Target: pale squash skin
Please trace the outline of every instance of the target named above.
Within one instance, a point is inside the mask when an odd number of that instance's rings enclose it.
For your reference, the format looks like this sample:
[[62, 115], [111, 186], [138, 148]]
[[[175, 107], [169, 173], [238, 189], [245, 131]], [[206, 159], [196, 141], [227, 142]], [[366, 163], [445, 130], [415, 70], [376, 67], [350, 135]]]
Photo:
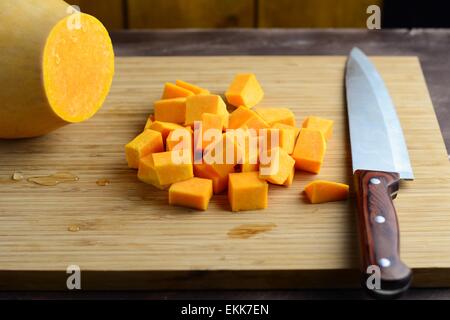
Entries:
[[[8, 139], [41, 136], [67, 124], [84, 121], [94, 115], [102, 105], [109, 91], [114, 72], [114, 55], [110, 38], [106, 30], [98, 20], [86, 14], [81, 14], [79, 20], [86, 29], [69, 30], [67, 22], [70, 17], [69, 5], [61, 0], [15, 0], [13, 1], [0, 1], [0, 74], [0, 138]], [[74, 41], [65, 48], [63, 44], [70, 39]], [[102, 47], [95, 47], [97, 43], [101, 43]], [[83, 52], [93, 53], [88, 55]], [[83, 32], [89, 35], [83, 36]], [[97, 70], [94, 66], [99, 65]]]

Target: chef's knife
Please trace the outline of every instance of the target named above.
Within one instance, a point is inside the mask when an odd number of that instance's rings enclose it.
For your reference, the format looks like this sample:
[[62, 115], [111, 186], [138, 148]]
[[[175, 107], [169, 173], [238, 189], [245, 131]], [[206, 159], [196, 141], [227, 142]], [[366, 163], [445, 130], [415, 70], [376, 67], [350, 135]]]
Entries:
[[346, 91], [354, 181], [357, 200], [357, 217], [359, 232], [363, 280], [363, 286], [367, 289], [367, 281], [372, 275], [376, 276], [378, 269], [380, 276], [380, 287], [376, 287], [377, 282], [374, 278], [369, 289], [377, 295], [398, 295], [409, 287], [412, 275], [411, 270], [401, 261], [399, 251], [399, 227], [395, 208], [392, 201], [397, 194], [400, 179], [410, 179], [414, 178], [404, 137], [393, 103], [382, 79], [375, 67], [361, 50], [354, 48], [348, 57], [346, 69]]

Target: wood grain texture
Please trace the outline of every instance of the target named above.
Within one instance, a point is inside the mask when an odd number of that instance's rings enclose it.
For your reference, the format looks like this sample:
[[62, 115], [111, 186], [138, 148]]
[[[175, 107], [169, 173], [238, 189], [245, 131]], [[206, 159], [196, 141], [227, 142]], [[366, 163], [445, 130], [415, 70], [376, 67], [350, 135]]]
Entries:
[[265, 28], [361, 28], [365, 28], [368, 15], [366, 12], [368, 5], [377, 5], [382, 6], [383, 0], [303, 0], [299, 1], [285, 0], [259, 0], [258, 5], [258, 26]]
[[128, 0], [128, 19], [130, 28], [215, 28], [238, 27], [254, 27], [254, 17], [255, 13], [254, 4], [255, 0], [192, 0], [188, 1], [180, 0]]
[[125, 22], [125, 13], [126, 13], [123, 0], [94, 0], [96, 1], [88, 0], [66, 0], [66, 2], [72, 5], [78, 5], [81, 11], [90, 14], [94, 16], [102, 22], [108, 30], [112, 30], [121, 29], [126, 27]]
[[[353, 201], [309, 205], [300, 194], [306, 183], [316, 178], [351, 183], [350, 159], [343, 85], [344, 57], [286, 57], [188, 57], [118, 58], [116, 77], [106, 104], [94, 118], [84, 123], [67, 127], [41, 138], [16, 141], [0, 141], [0, 191], [2, 198], [0, 209], [0, 288], [64, 288], [66, 278], [65, 269], [70, 264], [78, 264], [86, 276], [83, 287], [95, 289], [104, 288], [262, 288], [358, 286], [358, 260]], [[311, 113], [335, 120], [335, 134], [329, 145], [322, 172], [318, 176], [297, 172], [292, 188], [270, 187], [269, 210], [231, 214], [225, 195], [214, 196], [207, 213], [167, 206], [167, 193], [138, 182], [135, 171], [126, 168], [123, 145], [141, 130], [154, 100], [159, 97], [164, 82], [180, 78], [197, 83], [217, 93], [223, 93], [236, 72], [255, 71], [267, 94], [262, 105], [290, 106], [299, 121]], [[450, 211], [450, 168], [442, 139], [417, 57], [383, 58], [373, 59], [384, 78], [398, 111], [409, 148], [416, 181], [403, 183], [396, 204], [402, 231], [401, 249], [404, 261], [415, 270], [415, 285], [450, 285], [450, 221], [447, 216]], [[76, 174], [80, 180], [51, 187], [39, 186], [26, 181], [12, 182], [9, 178], [14, 171], [20, 171], [27, 177], [65, 171]], [[245, 239], [230, 238], [228, 233], [240, 225], [274, 224], [275, 228]], [[107, 178], [111, 183], [106, 186], [98, 186], [95, 181]], [[76, 233], [68, 230], [74, 224], [80, 228]]]

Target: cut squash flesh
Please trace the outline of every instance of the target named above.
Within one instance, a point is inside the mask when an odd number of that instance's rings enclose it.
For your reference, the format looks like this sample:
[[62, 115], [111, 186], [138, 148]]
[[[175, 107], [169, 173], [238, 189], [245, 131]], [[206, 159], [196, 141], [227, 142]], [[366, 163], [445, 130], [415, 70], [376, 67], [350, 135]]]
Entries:
[[[80, 122], [92, 117], [100, 108], [109, 91], [114, 72], [114, 52], [108, 33], [101, 23], [94, 17], [78, 12], [75, 17], [67, 15], [67, 3], [59, 0], [37, 1], [17, 0], [15, 1], [0, 1], [0, 69], [2, 73], [0, 77], [0, 138], [19, 138], [40, 136], [69, 123]], [[70, 23], [75, 19], [77, 23]]]
[[266, 164], [260, 163], [260, 178], [266, 179], [269, 182], [274, 184], [283, 185], [289, 178], [295, 165], [295, 160], [283, 149], [279, 147], [270, 150], [270, 162]]
[[209, 90], [205, 89], [193, 84], [180, 80], [176, 80], [176, 85], [192, 92], [197, 95], [200, 94], [208, 94], [210, 93]]
[[239, 211], [263, 209], [267, 207], [268, 203], [268, 185], [266, 181], [260, 178], [258, 172], [244, 172], [242, 173], [232, 173], [229, 175], [228, 192], [228, 197], [232, 212], [233, 211]]
[[225, 94], [228, 102], [236, 107], [240, 106], [244, 106], [250, 108], [254, 106], [260, 102], [264, 96], [264, 92], [254, 74], [237, 74]]
[[176, 85], [172, 83], [166, 83], [164, 87], [163, 93], [161, 99], [171, 99], [183, 97], [187, 97], [195, 94], [191, 91], [180, 86]]
[[291, 172], [289, 176], [283, 184], [284, 186], [288, 187], [292, 185], [294, 179], [295, 173], [295, 167], [293, 167]]
[[238, 144], [238, 138], [233, 132], [229, 131], [222, 134], [222, 139], [209, 145], [204, 154], [203, 160], [206, 165], [207, 170], [209, 170], [215, 174], [221, 177], [226, 177], [230, 173], [235, 171], [235, 165], [241, 162], [244, 152], [241, 145]]
[[319, 173], [321, 168], [326, 150], [326, 142], [324, 137], [321, 131], [302, 128], [298, 137], [296, 143], [292, 156], [296, 162], [295, 166], [297, 169], [307, 171], [313, 173]]
[[163, 141], [161, 133], [150, 129], [146, 129], [140, 134], [131, 141], [125, 146], [125, 151], [128, 164], [129, 168], [138, 168], [140, 159], [145, 156], [152, 153], [159, 152], [163, 152]]
[[213, 184], [213, 192], [214, 194], [218, 194], [222, 192], [227, 188], [228, 184], [228, 175], [222, 176], [220, 176], [211, 170], [210, 169], [206, 164], [202, 163], [200, 164], [194, 164], [193, 166], [194, 176], [197, 177], [208, 179], [212, 180]]
[[166, 139], [166, 150], [168, 151], [187, 150], [191, 153], [192, 153], [193, 144], [192, 139], [193, 141], [192, 133], [189, 129], [183, 128], [178, 128], [180, 129], [175, 129], [169, 133]]
[[268, 123], [258, 114], [252, 110], [243, 106], [240, 106], [229, 115], [229, 129], [236, 129], [241, 128], [258, 130], [261, 129], [265, 129], [270, 127]]
[[144, 128], [144, 130], [147, 129], [149, 129], [152, 124], [155, 120], [155, 118], [153, 114], [152, 114], [150, 115], [149, 115], [146, 121]]
[[193, 168], [192, 163], [189, 158], [184, 158], [175, 151], [169, 151], [165, 152], [153, 153], [142, 158], [139, 163], [138, 178], [142, 181], [153, 185], [158, 188], [163, 189], [169, 186], [173, 183], [189, 179], [193, 177]]
[[328, 140], [332, 137], [333, 127], [333, 123], [335, 123], [331, 120], [326, 119], [314, 116], [308, 116], [304, 121], [302, 125], [303, 128], [306, 128], [321, 131], [327, 141]]
[[[209, 113], [203, 113], [201, 117], [202, 125], [202, 149], [206, 149], [209, 144], [214, 142], [213, 136], [216, 136], [220, 133], [222, 133], [223, 125], [223, 117], [220, 115]], [[215, 130], [215, 132], [210, 132], [210, 130]]]
[[186, 101], [186, 116], [185, 125], [193, 126], [195, 121], [202, 121], [202, 113], [210, 113], [222, 116], [223, 128], [227, 128], [228, 126], [229, 113], [228, 112], [225, 103], [220, 96], [216, 95], [198, 95], [196, 96], [188, 97]]
[[305, 188], [305, 193], [312, 204], [344, 200], [348, 198], [349, 192], [349, 185], [345, 184], [321, 180], [317, 180], [308, 184]]
[[279, 139], [279, 143], [281, 148], [285, 149], [288, 153], [288, 154], [292, 154], [294, 150], [296, 140], [300, 131], [300, 129], [292, 126], [280, 123], [276, 123], [272, 127], [278, 129], [280, 134]]
[[[174, 84], [166, 82], [162, 100], [154, 102], [155, 116], [147, 119], [146, 130], [126, 146], [126, 155], [130, 167], [135, 167], [138, 162], [138, 178], [142, 181], [163, 190], [169, 189], [169, 204], [201, 210], [207, 210], [211, 197], [226, 190], [232, 212], [263, 209], [268, 206], [268, 196], [269, 184], [288, 187], [293, 184], [296, 169], [318, 174], [322, 166], [327, 146], [326, 137], [331, 138], [333, 121], [313, 116], [308, 117], [302, 124], [302, 129], [295, 127], [296, 121], [294, 113], [289, 108], [257, 107], [250, 109], [262, 98], [263, 92], [253, 74], [239, 74], [226, 93], [227, 102], [239, 106], [229, 115], [225, 101], [218, 95], [210, 94], [207, 90], [192, 84], [179, 80]], [[348, 185], [319, 180], [306, 185], [304, 192], [312, 204], [346, 199], [348, 195]], [[167, 151], [162, 152], [164, 142]]]
[[213, 187], [212, 180], [194, 177], [190, 179], [178, 182], [172, 184], [169, 190], [169, 204], [172, 205], [182, 206], [200, 210], [207, 210], [209, 202], [213, 194]]
[[81, 14], [81, 28], [72, 30], [67, 29], [68, 18], [62, 20], [54, 27], [49, 36], [46, 43], [43, 56], [43, 71], [44, 85], [50, 105], [58, 116], [68, 122], [81, 122], [93, 116], [102, 105], [109, 91], [114, 72], [114, 55], [111, 41], [105, 28], [96, 18], [86, 14]]
[[177, 124], [168, 122], [159, 121], [155, 121], [150, 124], [149, 129], [151, 129], [160, 132], [162, 135], [163, 140], [165, 141], [168, 136], [173, 130], [180, 129], [180, 130], [185, 129], [185, 128]]
[[245, 152], [241, 163], [236, 166], [238, 172], [246, 172], [259, 171], [259, 149], [258, 136], [253, 136], [248, 130], [245, 134], [245, 145], [239, 147], [245, 151]]
[[154, 103], [155, 120], [157, 121], [170, 122], [180, 124], [184, 124], [186, 115], [186, 98], [181, 98], [165, 99], [159, 100]]
[[250, 109], [243, 106], [240, 106], [232, 112], [229, 116], [229, 129], [236, 129], [240, 128], [245, 125], [247, 121], [251, 119], [254, 115], [254, 113]]
[[293, 113], [289, 108], [263, 107], [258, 107], [253, 110], [260, 115], [270, 126], [272, 126], [277, 123], [281, 123], [295, 127], [296, 125], [295, 115]]

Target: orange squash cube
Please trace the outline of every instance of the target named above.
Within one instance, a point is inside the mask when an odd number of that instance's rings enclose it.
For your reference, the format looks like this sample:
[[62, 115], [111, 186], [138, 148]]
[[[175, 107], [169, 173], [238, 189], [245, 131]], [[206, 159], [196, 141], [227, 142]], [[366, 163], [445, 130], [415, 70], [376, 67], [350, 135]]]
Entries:
[[[193, 151], [194, 159], [201, 159], [203, 156], [203, 130], [199, 129], [202, 127], [198, 124], [198, 121], [194, 127], [193, 134]], [[198, 163], [199, 160], [194, 161]]]
[[314, 173], [319, 173], [324, 157], [326, 150], [326, 142], [324, 137], [321, 131], [302, 128], [298, 137], [292, 156], [295, 160], [296, 163], [295, 166], [298, 169]]
[[242, 162], [243, 153], [242, 144], [239, 144], [239, 140], [236, 134], [240, 132], [227, 132], [222, 134], [222, 139], [208, 146], [203, 156], [203, 166], [198, 166], [196, 171], [200, 171], [201, 177], [212, 179], [214, 186], [214, 193], [218, 193], [226, 189], [228, 182], [228, 174], [235, 172], [237, 164]]
[[306, 128], [321, 131], [327, 141], [328, 140], [332, 137], [333, 127], [333, 123], [335, 123], [331, 120], [326, 119], [314, 116], [308, 116], [304, 121], [302, 125], [303, 128]]
[[125, 146], [125, 152], [127, 161], [129, 167], [137, 169], [139, 166], [139, 160], [143, 157], [149, 154], [156, 152], [161, 152], [164, 150], [162, 137], [161, 133], [156, 131], [147, 129], [136, 137]]
[[[223, 139], [222, 124], [221, 117], [213, 114], [208, 115], [214, 115], [214, 117], [207, 120], [206, 128], [203, 127], [203, 121], [196, 121], [193, 132], [193, 151], [196, 161], [197, 162], [201, 161], [203, 157], [213, 145]], [[201, 118], [205, 119], [204, 113]]]
[[293, 167], [290, 175], [289, 176], [283, 184], [284, 186], [288, 187], [292, 185], [295, 174], [295, 167]]
[[349, 186], [346, 184], [339, 183], [321, 180], [318, 180], [311, 182], [306, 186], [304, 190], [310, 202], [314, 204], [327, 202], [344, 200], [348, 198], [349, 192]]
[[283, 148], [277, 147], [270, 150], [269, 157], [265, 160], [269, 160], [268, 163], [263, 163], [263, 160], [260, 160], [260, 178], [266, 179], [268, 182], [279, 185], [283, 185], [292, 173], [295, 166], [295, 161]]
[[260, 152], [263, 151], [267, 153], [269, 149], [270, 150], [277, 147], [280, 147], [280, 130], [275, 128], [270, 128], [266, 129], [260, 129], [259, 134], [259, 148]]
[[165, 152], [155, 153], [151, 154], [151, 160], [147, 159], [148, 157], [141, 159], [138, 172], [138, 178], [142, 181], [155, 185], [153, 180], [157, 180], [157, 184], [161, 186], [166, 186], [171, 184], [177, 182], [189, 179], [193, 177], [193, 167], [191, 159], [186, 153], [174, 151], [169, 151]]
[[201, 94], [208, 94], [210, 93], [209, 90], [205, 89], [187, 82], [180, 80], [176, 80], [176, 85], [183, 88], [188, 90], [192, 92], [196, 95]]
[[169, 189], [169, 204], [172, 205], [182, 206], [200, 210], [207, 210], [209, 202], [213, 194], [213, 187], [212, 180], [208, 179], [198, 178], [195, 177], [184, 181], [177, 182], [172, 184]]
[[193, 144], [192, 139], [193, 141], [192, 131], [188, 129], [184, 128], [177, 128], [169, 133], [166, 139], [166, 150], [169, 151], [186, 150], [192, 153]]
[[192, 126], [195, 121], [202, 121], [202, 114], [206, 113], [210, 113], [222, 116], [222, 124], [223, 128], [228, 128], [228, 120], [229, 114], [225, 104], [221, 97], [217, 95], [195, 95], [187, 98], [186, 103], [186, 116], [185, 125]]
[[253, 135], [248, 129], [245, 133], [245, 145], [239, 147], [244, 150], [245, 150], [245, 154], [243, 156], [242, 163], [240, 163], [235, 167], [237, 172], [246, 172], [259, 171], [259, 142], [258, 136]]
[[242, 128], [247, 122], [250, 118], [254, 116], [254, 112], [251, 110], [243, 106], [240, 106], [237, 108], [230, 114], [229, 119], [229, 124], [228, 128], [231, 129], [235, 129]]
[[180, 124], [184, 124], [186, 115], [186, 98], [174, 98], [172, 99], [166, 99], [155, 101], [154, 104], [155, 120], [158, 121], [168, 122]]
[[284, 149], [288, 154], [292, 154], [294, 149], [296, 140], [300, 131], [300, 129], [292, 126], [280, 123], [276, 123], [272, 127], [279, 130], [279, 141], [280, 147]]
[[160, 183], [158, 175], [156, 171], [154, 163], [152, 154], [150, 154], [140, 159], [139, 165], [138, 174], [138, 179], [145, 183], [152, 185], [157, 188], [161, 190], [165, 190], [169, 188], [170, 184], [163, 185]]
[[259, 172], [259, 164], [257, 158], [258, 157], [246, 157], [246, 158], [243, 163], [238, 165], [236, 170], [234, 171], [241, 172]]
[[159, 121], [153, 121], [149, 128], [156, 131], [160, 132], [162, 136], [164, 141], [166, 141], [166, 139], [170, 132], [176, 129], [184, 129], [184, 127], [174, 123]]
[[239, 165], [239, 168], [240, 172], [251, 172], [255, 171], [259, 172], [259, 150], [253, 150], [255, 151], [247, 150], [244, 158], [242, 164]]
[[228, 102], [232, 105], [237, 107], [240, 106], [244, 106], [250, 108], [254, 106], [260, 102], [264, 96], [264, 92], [254, 74], [237, 74], [225, 94]]
[[[220, 115], [209, 113], [204, 113], [201, 115], [202, 127], [202, 149], [205, 149], [209, 144], [214, 142], [213, 139], [208, 139], [208, 136], [211, 137], [211, 135], [208, 135], [208, 130], [216, 130], [216, 134], [217, 132], [222, 132], [223, 126], [223, 117]], [[216, 135], [213, 133], [212, 132], [212, 136]]]
[[145, 131], [145, 129], [149, 129], [151, 124], [155, 121], [155, 118], [153, 114], [149, 115], [146, 121], [146, 123], [144, 129]]
[[207, 165], [203, 163], [199, 164], [195, 164], [193, 165], [194, 171], [194, 176], [197, 177], [208, 179], [212, 180], [213, 186], [213, 192], [214, 194], [218, 194], [222, 192], [227, 189], [228, 185], [228, 174], [224, 176], [220, 176], [216, 173], [208, 169]]
[[229, 117], [229, 129], [236, 129], [240, 128], [253, 129], [257, 130], [262, 129], [270, 128], [269, 124], [260, 116], [252, 110], [247, 108], [243, 106], [240, 106], [231, 113]]
[[[236, 164], [241, 163], [244, 152], [242, 149], [243, 144], [239, 144], [238, 138], [236, 135], [240, 132], [230, 131], [222, 134], [222, 139], [208, 146], [203, 157], [203, 160], [207, 168], [219, 176], [223, 177], [234, 171]], [[241, 137], [245, 142], [245, 136]]]
[[232, 211], [236, 212], [237, 211], [252, 210], [263, 209], [267, 207], [268, 203], [268, 184], [265, 180], [260, 178], [258, 172], [244, 172], [240, 173], [232, 173], [229, 175], [228, 190], [228, 198]]
[[183, 157], [183, 154], [176, 151], [167, 151], [169, 152], [154, 153], [152, 154], [156, 172], [157, 172], [159, 178], [160, 184], [164, 185], [167, 184], [171, 184], [175, 182], [182, 181], [193, 177], [193, 171], [192, 162], [190, 157]]
[[296, 123], [295, 116], [291, 110], [287, 108], [263, 107], [258, 107], [253, 110], [258, 114], [271, 126], [277, 123], [283, 123], [295, 127]]
[[166, 82], [164, 88], [163, 93], [161, 99], [169, 99], [183, 97], [193, 96], [194, 94], [193, 92], [184, 88], [180, 86], [178, 86], [172, 83]]
[[249, 129], [253, 129], [259, 132], [262, 129], [266, 129], [270, 128], [270, 126], [261, 116], [256, 113], [254, 113], [254, 116], [249, 119], [245, 124], [245, 127]]

